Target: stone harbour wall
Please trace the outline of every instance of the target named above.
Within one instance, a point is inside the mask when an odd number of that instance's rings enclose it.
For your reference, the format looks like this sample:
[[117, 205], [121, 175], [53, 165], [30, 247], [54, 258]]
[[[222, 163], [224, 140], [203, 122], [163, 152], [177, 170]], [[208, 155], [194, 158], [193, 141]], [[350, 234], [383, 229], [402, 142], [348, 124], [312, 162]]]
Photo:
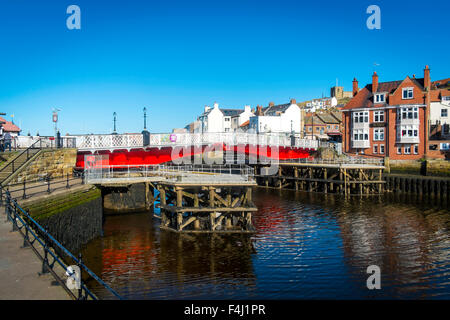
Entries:
[[18, 174], [11, 183], [19, 183], [25, 181], [36, 181], [48, 177], [60, 177], [70, 175], [73, 173], [73, 168], [75, 167], [77, 154], [77, 149], [58, 149], [56, 150], [46, 150], [39, 156], [23, 171]]

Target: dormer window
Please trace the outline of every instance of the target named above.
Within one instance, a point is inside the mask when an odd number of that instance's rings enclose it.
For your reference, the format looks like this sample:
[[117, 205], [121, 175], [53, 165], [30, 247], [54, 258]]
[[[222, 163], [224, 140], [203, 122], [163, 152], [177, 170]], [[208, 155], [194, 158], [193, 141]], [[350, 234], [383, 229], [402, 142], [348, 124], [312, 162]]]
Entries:
[[413, 89], [412, 87], [410, 88], [403, 88], [402, 93], [402, 98], [405, 99], [413, 99]]
[[384, 103], [385, 101], [385, 94], [383, 93], [379, 94], [376, 94], [375, 97], [375, 103]]

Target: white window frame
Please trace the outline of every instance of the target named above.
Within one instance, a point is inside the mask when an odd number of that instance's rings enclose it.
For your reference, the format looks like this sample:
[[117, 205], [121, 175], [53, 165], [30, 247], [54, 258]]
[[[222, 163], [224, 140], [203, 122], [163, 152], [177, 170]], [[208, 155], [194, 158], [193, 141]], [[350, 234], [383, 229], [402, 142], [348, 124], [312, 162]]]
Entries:
[[[402, 91], [402, 98], [403, 100], [407, 100], [414, 99], [414, 88], [412, 87], [406, 87], [408, 88], [403, 88]], [[405, 97], [405, 92], [407, 92], [407, 97]], [[411, 95], [408, 94], [411, 93]]]
[[419, 152], [419, 148], [417, 147], [419, 147], [416, 143], [413, 147], [413, 151], [415, 155], [416, 153], [416, 156]]
[[[359, 112], [353, 112], [353, 123], [368, 123], [369, 121], [369, 112], [367, 111], [361, 111]], [[358, 121], [362, 118], [363, 121]]]
[[375, 144], [373, 146], [373, 153], [376, 154], [378, 153], [378, 146], [379, 145]]
[[411, 145], [405, 145], [404, 148], [404, 154], [406, 155], [410, 155], [411, 153]]
[[375, 99], [374, 103], [385, 103], [385, 94], [383, 93], [379, 93], [381, 94], [375, 94]]
[[[383, 111], [374, 111], [374, 122], [381, 123], [385, 121], [385, 112]], [[378, 116], [378, 121], [377, 119]], [[382, 117], [382, 121], [381, 119]]]
[[[352, 140], [355, 141], [369, 141], [369, 133], [368, 129], [353, 129], [352, 132]], [[355, 137], [355, 133], [356, 135], [356, 140]], [[361, 138], [362, 136], [362, 140]]]
[[385, 152], [385, 145], [384, 144], [380, 144], [379, 147], [379, 152], [380, 154], [384, 154]]
[[402, 153], [402, 148], [401, 147], [397, 147], [397, 154], [401, 155]]
[[[446, 108], [442, 108], [441, 111], [441, 117], [443, 118], [447, 118], [448, 116], [448, 109]], [[445, 115], [443, 115], [443, 111], [445, 111]]]
[[[385, 129], [383, 128], [375, 128], [374, 130], [373, 141], [384, 141], [385, 135]], [[382, 139], [381, 137], [382, 135]]]

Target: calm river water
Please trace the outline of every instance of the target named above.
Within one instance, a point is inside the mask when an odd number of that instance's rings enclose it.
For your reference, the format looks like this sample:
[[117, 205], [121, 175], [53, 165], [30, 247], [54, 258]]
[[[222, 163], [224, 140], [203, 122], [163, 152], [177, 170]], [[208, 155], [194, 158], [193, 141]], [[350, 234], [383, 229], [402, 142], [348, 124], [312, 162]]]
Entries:
[[[159, 230], [159, 222], [148, 213], [107, 216], [104, 225], [104, 235], [88, 243], [82, 251], [85, 262], [92, 270], [126, 298], [131, 299], [400, 299], [450, 299], [450, 212], [447, 204], [435, 205], [436, 201], [428, 199], [422, 200], [414, 196], [396, 197], [392, 196], [364, 198], [354, 197], [346, 200], [338, 196], [269, 189], [255, 189], [254, 201], [259, 210], [252, 218], [258, 233], [251, 235], [183, 235]], [[381, 270], [381, 290], [367, 290], [366, 283], [368, 276], [366, 270], [369, 265], [378, 265]], [[103, 289], [91, 283], [92, 290], [104, 299], [110, 297]]]

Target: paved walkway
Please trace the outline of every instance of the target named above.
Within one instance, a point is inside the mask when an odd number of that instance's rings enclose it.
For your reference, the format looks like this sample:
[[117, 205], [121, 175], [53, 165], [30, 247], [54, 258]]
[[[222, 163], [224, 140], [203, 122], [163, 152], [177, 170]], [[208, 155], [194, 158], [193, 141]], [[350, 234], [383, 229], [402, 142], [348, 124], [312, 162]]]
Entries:
[[0, 300], [15, 300], [19, 299], [28, 300], [67, 300], [71, 298], [65, 291], [55, 280], [50, 273], [43, 275], [38, 275], [42, 268], [42, 264], [40, 260], [30, 248], [20, 248], [23, 244], [23, 238], [19, 232], [11, 232], [12, 228], [11, 222], [7, 221], [4, 207], [0, 207]]

